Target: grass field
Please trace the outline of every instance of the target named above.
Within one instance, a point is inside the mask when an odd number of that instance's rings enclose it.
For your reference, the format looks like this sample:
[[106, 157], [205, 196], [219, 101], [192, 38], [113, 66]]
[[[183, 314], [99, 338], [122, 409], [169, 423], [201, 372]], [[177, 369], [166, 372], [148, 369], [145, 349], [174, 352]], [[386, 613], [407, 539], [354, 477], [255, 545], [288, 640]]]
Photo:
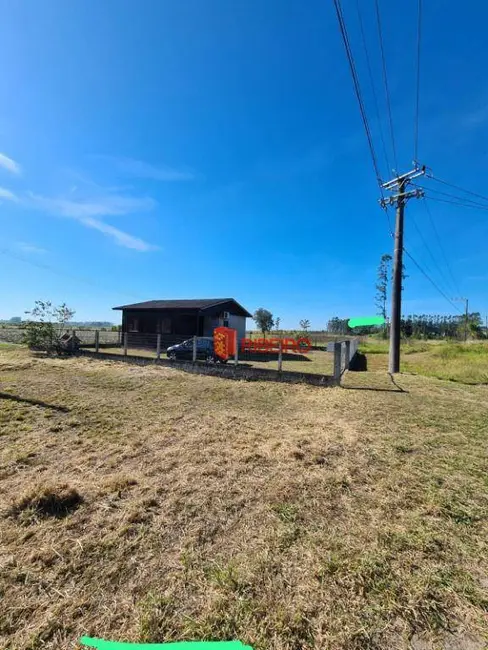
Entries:
[[[282, 367], [283, 370], [325, 375], [329, 375], [333, 373], [333, 354], [320, 350], [313, 350], [305, 355], [298, 355], [294, 358], [294, 354], [290, 353], [283, 358]], [[250, 361], [244, 353], [239, 359], [241, 364], [244, 364], [259, 368], [272, 369], [276, 370], [278, 368], [277, 355], [261, 354], [263, 360], [257, 360], [257, 354]], [[129, 354], [151, 358], [155, 359], [155, 351], [138, 348], [127, 350]], [[101, 348], [99, 353], [116, 354], [123, 355], [123, 348], [119, 347]], [[162, 358], [166, 358], [166, 354], [163, 351]], [[229, 363], [234, 362], [230, 359]]]
[[[433, 341], [415, 341], [402, 344], [402, 353], [401, 370], [405, 372], [465, 383], [472, 384], [488, 384], [488, 342], [457, 343]], [[387, 369], [388, 342], [384, 341], [369, 341], [361, 344], [360, 349], [368, 355], [371, 367], [378, 369]]]
[[339, 649], [344, 650], [482, 650], [488, 639], [488, 388], [406, 374], [396, 377], [394, 384], [381, 367], [384, 353], [368, 354], [369, 372], [347, 374], [343, 388], [228, 381], [161, 367], [142, 367], [84, 358], [55, 359], [35, 358], [18, 346], [0, 346], [0, 647], [11, 650], [72, 649], [81, 634], [122, 641], [156, 642], [195, 639], [239, 639], [259, 650]]

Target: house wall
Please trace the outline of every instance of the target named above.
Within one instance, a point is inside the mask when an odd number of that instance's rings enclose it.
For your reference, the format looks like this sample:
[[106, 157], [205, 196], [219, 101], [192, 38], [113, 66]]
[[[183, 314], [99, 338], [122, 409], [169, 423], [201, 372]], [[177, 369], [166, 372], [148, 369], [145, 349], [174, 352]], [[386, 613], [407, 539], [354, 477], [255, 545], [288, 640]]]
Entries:
[[237, 330], [238, 339], [240, 340], [246, 336], [246, 317], [244, 316], [235, 315], [231, 314], [229, 320], [229, 327]]
[[196, 311], [184, 310], [167, 310], [163, 311], [155, 310], [124, 310], [122, 320], [122, 331], [131, 333], [168, 334], [191, 336], [198, 333], [198, 315]]
[[[245, 338], [246, 330], [246, 317], [232, 314], [229, 315], [229, 327], [237, 330], [238, 340]], [[204, 318], [204, 336], [213, 337], [213, 331], [215, 328], [223, 325], [223, 320], [218, 315], [206, 316]]]
[[[195, 335], [212, 337], [215, 328], [223, 325], [222, 312], [216, 313], [211, 315], [199, 316], [196, 311], [192, 312], [188, 310], [168, 310], [162, 311], [124, 310], [122, 317], [122, 331], [136, 334], [139, 333], [189, 336]], [[230, 313], [228, 321], [229, 327], [237, 330], [239, 340], [244, 338], [246, 333], [246, 317]], [[134, 329], [134, 324], [137, 324], [137, 330]]]

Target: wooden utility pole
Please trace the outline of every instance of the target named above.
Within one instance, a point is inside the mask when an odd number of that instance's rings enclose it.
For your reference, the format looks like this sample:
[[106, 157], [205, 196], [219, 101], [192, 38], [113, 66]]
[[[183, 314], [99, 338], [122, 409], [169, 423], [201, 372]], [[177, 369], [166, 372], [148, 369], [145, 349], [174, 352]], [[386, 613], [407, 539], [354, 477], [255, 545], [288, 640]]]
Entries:
[[422, 190], [418, 189], [411, 191], [406, 191], [406, 187], [411, 180], [425, 173], [425, 167], [416, 166], [413, 170], [382, 184], [382, 188], [395, 194], [380, 200], [380, 204], [387, 209], [388, 205], [396, 205], [396, 222], [394, 238], [393, 280], [391, 313], [389, 359], [389, 374], [398, 373], [400, 369], [401, 310], [402, 279], [403, 273], [403, 250], [404, 228], [404, 208], [408, 199], [414, 197], [419, 198], [423, 196]]
[[397, 201], [394, 251], [391, 315], [390, 341], [389, 348], [389, 373], [393, 374], [399, 372], [400, 364], [401, 315], [401, 299], [403, 267], [403, 249], [404, 227], [404, 214], [405, 200], [402, 196], [405, 188], [405, 181], [402, 181], [398, 186], [400, 197]]

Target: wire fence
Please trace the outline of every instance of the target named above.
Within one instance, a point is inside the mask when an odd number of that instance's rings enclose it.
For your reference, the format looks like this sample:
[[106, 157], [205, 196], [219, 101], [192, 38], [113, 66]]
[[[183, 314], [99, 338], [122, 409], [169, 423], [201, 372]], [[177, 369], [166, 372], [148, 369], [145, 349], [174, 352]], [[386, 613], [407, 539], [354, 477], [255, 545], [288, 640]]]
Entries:
[[[109, 344], [120, 345], [122, 338], [122, 333], [118, 331], [99, 329], [90, 329], [64, 328], [61, 333], [66, 333], [70, 334], [74, 332], [82, 345], [94, 345], [97, 331], [98, 333], [100, 344], [106, 345]], [[24, 339], [25, 328], [21, 326], [16, 327], [0, 326], [0, 342], [22, 344]]]
[[[113, 344], [104, 344], [100, 337], [98, 344], [94, 333], [92, 340], [87, 342], [86, 338], [80, 347], [89, 348], [94, 348], [100, 353], [153, 358], [167, 358], [177, 360], [210, 363], [223, 363], [213, 351], [213, 338], [196, 337], [195, 348], [192, 337], [165, 335], [159, 335], [155, 333], [144, 333], [128, 332], [120, 335], [120, 342]], [[284, 349], [280, 355], [278, 349], [251, 349], [241, 340], [238, 345], [237, 355], [229, 358], [225, 363], [247, 367], [317, 374], [329, 376], [333, 374], [334, 366], [334, 355], [327, 351], [326, 346], [319, 349], [313, 349], [305, 351]]]
[[[353, 358], [357, 350], [358, 339], [327, 335], [311, 341], [312, 346], [290, 348], [283, 344], [290, 339], [289, 334], [286, 338], [274, 337], [274, 347], [245, 345], [244, 339], [239, 342], [237, 354], [228, 359], [225, 363], [246, 367], [316, 374], [326, 376], [341, 374], [349, 367], [349, 360]], [[209, 363], [222, 363], [214, 353], [212, 338], [168, 335], [154, 333], [126, 332], [97, 329], [84, 329], [68, 328], [66, 332], [76, 337], [76, 344], [81, 348], [95, 351], [101, 355], [105, 354], [141, 357], [153, 359], [168, 358], [174, 360]], [[22, 327], [0, 327], [0, 342], [15, 343], [23, 343], [24, 331]], [[253, 332], [246, 340], [256, 341], [259, 337]], [[282, 352], [277, 349], [279, 340], [282, 341]]]

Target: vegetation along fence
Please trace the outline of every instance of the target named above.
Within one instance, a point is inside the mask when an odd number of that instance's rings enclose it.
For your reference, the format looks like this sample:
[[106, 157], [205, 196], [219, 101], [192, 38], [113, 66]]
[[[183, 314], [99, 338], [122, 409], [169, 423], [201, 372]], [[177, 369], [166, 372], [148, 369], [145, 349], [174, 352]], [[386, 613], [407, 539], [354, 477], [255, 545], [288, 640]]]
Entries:
[[[359, 338], [345, 337], [323, 343], [311, 350], [303, 351], [254, 351], [239, 346], [237, 357], [229, 359], [227, 364], [215, 363], [211, 356], [197, 352], [194, 346], [190, 344], [184, 356], [173, 359], [168, 358], [168, 348], [189, 339], [185, 337], [150, 333], [122, 332], [99, 329], [77, 328], [68, 328], [68, 332], [77, 336], [81, 352], [86, 352], [100, 357], [121, 359], [137, 362], [171, 364], [190, 371], [249, 379], [260, 379], [264, 378], [281, 381], [301, 381], [314, 384], [329, 385], [338, 383], [340, 378], [356, 355]], [[24, 331], [22, 327], [0, 327], [0, 342], [22, 343]]]
[[[302, 381], [306, 383], [329, 385], [338, 383], [343, 373], [348, 369], [357, 352], [359, 339], [351, 338], [330, 342], [327, 348], [302, 352], [271, 351], [255, 352], [243, 349], [239, 345], [237, 355], [229, 359], [226, 364], [216, 363], [212, 355], [201, 351], [197, 344], [197, 337], [185, 338], [190, 342], [181, 354], [172, 355], [171, 346], [183, 342], [184, 337], [178, 337], [147, 333], [122, 333], [120, 343], [103, 343], [100, 335], [95, 330], [91, 341], [85, 340], [80, 346], [83, 351], [89, 351], [98, 355], [117, 359], [123, 358], [137, 362], [154, 362], [166, 365], [171, 364], [186, 370], [235, 378], [256, 379], [268, 379], [282, 381]], [[209, 370], [210, 365], [214, 370]]]

